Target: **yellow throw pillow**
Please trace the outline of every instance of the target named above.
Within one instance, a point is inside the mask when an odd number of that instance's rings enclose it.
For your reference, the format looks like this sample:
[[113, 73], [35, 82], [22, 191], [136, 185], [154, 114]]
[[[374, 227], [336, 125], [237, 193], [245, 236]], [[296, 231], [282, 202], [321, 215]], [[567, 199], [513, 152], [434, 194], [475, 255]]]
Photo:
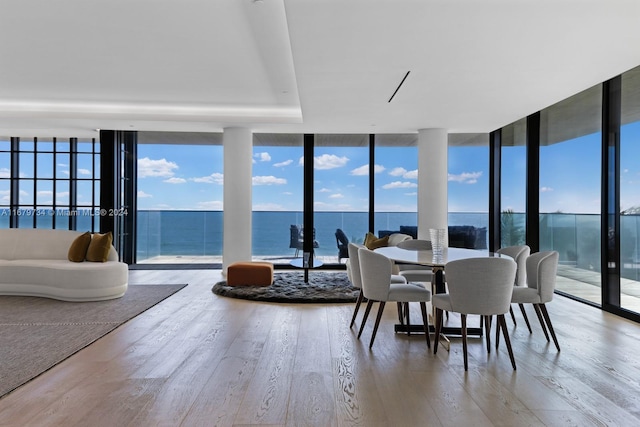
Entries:
[[92, 240], [90, 232], [85, 232], [74, 239], [72, 243], [69, 248], [68, 255], [68, 260], [74, 262], [82, 262], [85, 260], [88, 248]]
[[378, 238], [373, 234], [369, 232], [365, 237], [364, 244], [368, 249], [373, 250], [382, 247], [388, 246], [389, 237], [388, 235], [382, 238]]
[[104, 234], [94, 234], [91, 239], [88, 249], [86, 253], [86, 257], [87, 261], [98, 262], [106, 262], [111, 248], [112, 240], [112, 234], [113, 233], [109, 232]]

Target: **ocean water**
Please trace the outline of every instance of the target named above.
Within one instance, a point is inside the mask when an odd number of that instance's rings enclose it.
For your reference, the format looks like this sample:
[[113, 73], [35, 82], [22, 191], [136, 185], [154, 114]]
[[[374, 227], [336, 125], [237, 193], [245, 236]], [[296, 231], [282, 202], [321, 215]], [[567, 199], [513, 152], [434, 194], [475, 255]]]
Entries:
[[[221, 211], [138, 211], [138, 259], [149, 258], [160, 255], [197, 255], [216, 256], [222, 254], [222, 241], [223, 215]], [[256, 256], [276, 255], [291, 256], [296, 250], [290, 248], [290, 225], [301, 225], [303, 216], [301, 212], [282, 211], [264, 212], [253, 212], [252, 221], [252, 253]], [[364, 212], [316, 212], [314, 216], [315, 238], [320, 246], [314, 250], [318, 256], [335, 256], [337, 252], [335, 233], [338, 228], [342, 229], [351, 242], [362, 242], [368, 229], [368, 214]], [[397, 230], [402, 225], [417, 225], [417, 213], [395, 212], [393, 213], [379, 213], [375, 215], [376, 230]], [[488, 213], [449, 213], [449, 225], [471, 225], [479, 227], [487, 227]]]
[[[222, 256], [223, 226], [223, 211], [138, 211], [137, 226], [137, 254], [139, 261], [161, 255], [208, 256]], [[290, 225], [302, 226], [303, 212], [283, 211], [266, 212], [260, 211], [252, 214], [252, 253], [257, 256], [292, 256], [296, 250], [290, 248]], [[335, 233], [338, 228], [343, 230], [351, 242], [362, 242], [368, 230], [368, 214], [364, 212], [316, 212], [313, 218], [319, 247], [315, 251], [318, 256], [337, 256], [337, 247]], [[398, 230], [401, 225], [417, 225], [417, 214], [404, 212], [375, 213], [376, 234], [381, 230]], [[488, 213], [449, 213], [449, 225], [472, 225], [478, 227], [487, 227]], [[77, 217], [77, 229], [83, 231], [97, 229], [99, 217], [80, 213]], [[52, 228], [53, 214], [41, 213], [35, 219], [37, 228]], [[33, 227], [35, 214], [25, 214], [20, 217], [20, 227]], [[0, 209], [0, 228], [9, 228], [9, 211]], [[56, 219], [56, 228], [68, 228], [69, 220], [68, 216], [60, 215]]]

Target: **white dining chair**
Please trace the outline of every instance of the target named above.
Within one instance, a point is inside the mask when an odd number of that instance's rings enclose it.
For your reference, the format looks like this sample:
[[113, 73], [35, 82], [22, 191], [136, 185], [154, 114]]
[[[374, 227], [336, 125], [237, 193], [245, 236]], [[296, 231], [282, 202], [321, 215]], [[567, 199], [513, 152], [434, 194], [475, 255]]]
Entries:
[[391, 283], [392, 261], [383, 255], [366, 249], [359, 249], [358, 254], [361, 273], [363, 295], [368, 301], [358, 335], [360, 337], [364, 329], [365, 324], [374, 302], [380, 303], [369, 347], [372, 348], [386, 302], [391, 301], [400, 302], [408, 313], [409, 302], [419, 302], [421, 310], [427, 345], [430, 349], [430, 336], [426, 306], [426, 302], [431, 301], [431, 291], [422, 286], [410, 283]]
[[[347, 275], [350, 281], [355, 288], [359, 289], [359, 291], [354, 310], [350, 324], [350, 329], [354, 325], [360, 306], [364, 298], [362, 290], [361, 268], [360, 267], [358, 252], [359, 249], [368, 249], [363, 245], [353, 243], [349, 243], [348, 246], [349, 262]], [[397, 275], [392, 275], [390, 279], [391, 283], [408, 283], [404, 277]], [[399, 319], [402, 324], [404, 321], [404, 309], [399, 304], [398, 308], [399, 312]]]
[[434, 354], [437, 353], [439, 333], [442, 329], [443, 317], [443, 311], [455, 312], [460, 313], [464, 363], [464, 370], [468, 371], [467, 340], [467, 315], [479, 315], [487, 319], [494, 315], [498, 318], [498, 328], [502, 329], [512, 366], [515, 371], [516, 366], [511, 344], [506, 326], [504, 314], [508, 312], [514, 287], [515, 276], [517, 267], [515, 261], [509, 258], [491, 257], [484, 258], [470, 258], [448, 262], [445, 266], [447, 276], [448, 294], [435, 294], [432, 299], [432, 305], [436, 308]]
[[543, 251], [532, 254], [527, 258], [526, 263], [527, 281], [526, 286], [514, 287], [511, 302], [521, 304], [529, 303], [533, 305], [547, 341], [549, 341], [549, 332], [558, 351], [560, 351], [560, 347], [545, 304], [552, 301], [554, 295], [559, 255], [558, 251]]

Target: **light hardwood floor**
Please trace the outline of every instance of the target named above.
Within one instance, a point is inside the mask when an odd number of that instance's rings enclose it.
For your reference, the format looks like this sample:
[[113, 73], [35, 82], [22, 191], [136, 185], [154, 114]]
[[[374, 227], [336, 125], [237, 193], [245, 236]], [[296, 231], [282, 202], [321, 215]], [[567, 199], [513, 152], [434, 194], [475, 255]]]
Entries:
[[[209, 289], [221, 276], [217, 270], [131, 270], [130, 284], [189, 283], [187, 287], [0, 400], [0, 426], [8, 426], [342, 426], [640, 426], [640, 325], [558, 296], [548, 306], [563, 351], [559, 353], [545, 340], [532, 309], [528, 312], [535, 332], [530, 336], [516, 308], [517, 327], [508, 319], [518, 370], [513, 372], [504, 345], [487, 355], [483, 339], [469, 338], [469, 372], [463, 370], [460, 340], [453, 338], [450, 353], [441, 347], [436, 356], [427, 350], [424, 336], [394, 334], [392, 325], [397, 318], [395, 307], [388, 304], [373, 350], [368, 349], [373, 317], [359, 342], [356, 329], [348, 329], [353, 304], [298, 305], [260, 303], [217, 297]], [[419, 307], [412, 307], [413, 320], [419, 322]]]

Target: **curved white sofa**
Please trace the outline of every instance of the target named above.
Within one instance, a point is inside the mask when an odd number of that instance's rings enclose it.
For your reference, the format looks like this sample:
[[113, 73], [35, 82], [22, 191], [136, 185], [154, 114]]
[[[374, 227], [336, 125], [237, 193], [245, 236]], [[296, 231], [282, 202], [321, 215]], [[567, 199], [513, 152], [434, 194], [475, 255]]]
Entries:
[[97, 301], [118, 298], [124, 295], [128, 286], [128, 265], [118, 261], [118, 255], [112, 244], [107, 262], [72, 262], [68, 260], [68, 252], [72, 242], [83, 232], [64, 230], [38, 229], [0, 229], [0, 295], [13, 295], [45, 297], [68, 301]]

